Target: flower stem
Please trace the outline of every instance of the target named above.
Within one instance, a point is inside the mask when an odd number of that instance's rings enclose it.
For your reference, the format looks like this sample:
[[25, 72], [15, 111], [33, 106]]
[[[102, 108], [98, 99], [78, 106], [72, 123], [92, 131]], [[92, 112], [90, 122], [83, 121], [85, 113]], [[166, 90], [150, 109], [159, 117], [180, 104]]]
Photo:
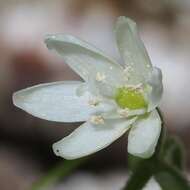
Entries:
[[190, 185], [188, 181], [185, 177], [181, 172], [183, 168], [183, 146], [181, 146], [179, 142], [172, 137], [172, 138], [166, 133], [166, 129], [164, 125], [163, 117], [161, 111], [157, 108], [159, 114], [162, 121], [162, 129], [161, 133], [155, 153], [151, 158], [147, 159], [141, 159], [134, 157], [128, 157], [132, 159], [130, 159], [129, 166], [131, 164], [130, 168], [132, 169], [132, 174], [126, 184], [123, 190], [140, 190], [144, 187], [151, 177], [154, 177], [163, 189], [164, 190], [190, 190]]
[[59, 180], [64, 177], [68, 175], [74, 170], [78, 167], [82, 165], [87, 159], [89, 157], [87, 157], [83, 158], [74, 160], [64, 160], [59, 163], [59, 164], [49, 171], [47, 175], [44, 176], [38, 181], [32, 185], [31, 190], [43, 190], [49, 188]]
[[147, 183], [152, 176], [153, 174], [153, 168], [151, 167], [152, 163], [151, 165], [151, 159], [148, 163], [147, 160], [143, 160], [145, 161], [141, 161], [131, 175], [125, 186], [122, 190], [141, 190]]

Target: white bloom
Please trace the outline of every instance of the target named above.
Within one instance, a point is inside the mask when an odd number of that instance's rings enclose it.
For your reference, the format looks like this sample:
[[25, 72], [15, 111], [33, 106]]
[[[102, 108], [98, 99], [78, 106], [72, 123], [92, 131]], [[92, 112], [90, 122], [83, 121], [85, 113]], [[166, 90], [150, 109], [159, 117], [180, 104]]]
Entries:
[[73, 70], [81, 76], [84, 82], [76, 81], [58, 82], [34, 86], [14, 93], [13, 97], [13, 101], [16, 106], [37, 117], [51, 121], [64, 122], [86, 122], [69, 135], [53, 145], [53, 149], [56, 155], [69, 159], [74, 159], [94, 153], [106, 147], [125, 133], [129, 129], [131, 128], [128, 139], [128, 152], [136, 156], [147, 158], [153, 154], [160, 135], [161, 127], [161, 120], [156, 110], [161, 98], [163, 89], [162, 84], [162, 75], [160, 69], [152, 66], [145, 48], [139, 36], [135, 23], [127, 17], [120, 17], [116, 24], [116, 38], [119, 50], [124, 61], [123, 66], [117, 63], [106, 55], [101, 51], [93, 46], [72, 36], [66, 35], [48, 35], [45, 40], [48, 48], [58, 53]]

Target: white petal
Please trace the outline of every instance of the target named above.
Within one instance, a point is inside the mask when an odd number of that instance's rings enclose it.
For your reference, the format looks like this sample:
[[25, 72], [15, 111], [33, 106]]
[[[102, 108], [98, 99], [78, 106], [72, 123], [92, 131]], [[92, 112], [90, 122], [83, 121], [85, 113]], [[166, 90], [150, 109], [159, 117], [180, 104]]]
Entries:
[[80, 83], [82, 84], [78, 86], [76, 90], [76, 92], [77, 96], [81, 96], [85, 94], [86, 91], [88, 91], [88, 85], [87, 87], [86, 83]]
[[13, 97], [13, 101], [16, 106], [37, 117], [48, 120], [52, 121], [63, 122], [73, 122], [86, 121], [89, 117], [91, 115], [95, 113], [100, 112], [108, 111], [112, 108], [103, 103], [98, 106], [94, 107], [90, 106], [88, 101], [92, 96], [89, 92], [85, 92], [83, 95], [79, 96], [76, 95], [76, 92], [80, 85], [85, 83], [74, 81], [66, 81], [64, 82], [58, 82], [42, 84], [38, 85], [18, 91], [19, 92], [14, 93]]
[[160, 102], [163, 92], [162, 75], [162, 73], [160, 69], [155, 67], [153, 67], [153, 70], [149, 79], [147, 83], [151, 86], [150, 92], [148, 94], [148, 111], [150, 111], [156, 108]]
[[87, 122], [83, 124], [72, 133], [68, 136], [59, 141], [53, 145], [53, 149], [56, 155], [68, 159], [74, 159], [89, 155], [102, 149], [106, 147], [125, 133], [130, 126], [136, 119], [137, 118], [134, 118], [130, 120], [122, 119], [124, 120], [106, 120], [104, 124], [100, 125], [94, 125], [89, 122]]
[[63, 35], [57, 34], [59, 35], [48, 35], [45, 40], [45, 42], [50, 50], [53, 50], [62, 56], [66, 63], [76, 72], [86, 81], [88, 81], [91, 79], [96, 80], [96, 77], [97, 73], [102, 74], [100, 75], [105, 75], [105, 79], [104, 82], [109, 84], [109, 83], [117, 85], [121, 83], [124, 80], [120, 77], [123, 71], [122, 67], [107, 56], [98, 49], [91, 45], [75, 37], [68, 35]]
[[112, 100], [115, 96], [117, 89], [120, 85], [116, 86], [110, 83], [102, 83], [96, 82], [95, 85], [97, 87], [98, 91], [99, 94], [107, 98], [112, 98]]
[[143, 82], [149, 75], [150, 70], [151, 72], [151, 62], [148, 55], [143, 43], [138, 33], [136, 23], [130, 19], [122, 16], [118, 18], [118, 20], [116, 24], [116, 36], [118, 47], [120, 52], [123, 57], [125, 65], [128, 67], [129, 73], [129, 83], [133, 83], [134, 84], [141, 82]]
[[160, 135], [161, 129], [161, 121], [159, 115], [156, 110], [154, 110], [147, 116], [143, 118], [141, 118], [134, 123], [129, 133], [128, 142], [128, 152], [133, 155], [144, 158], [148, 158], [152, 156], [154, 152]]

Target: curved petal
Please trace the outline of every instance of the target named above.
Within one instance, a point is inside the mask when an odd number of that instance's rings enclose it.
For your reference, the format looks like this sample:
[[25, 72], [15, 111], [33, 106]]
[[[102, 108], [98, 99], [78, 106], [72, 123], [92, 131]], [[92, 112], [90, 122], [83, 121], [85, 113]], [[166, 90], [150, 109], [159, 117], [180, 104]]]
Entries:
[[116, 25], [116, 36], [118, 47], [120, 52], [123, 57], [124, 61], [125, 64], [128, 69], [129, 79], [129, 83], [135, 84], [141, 82], [143, 82], [147, 77], [152, 68], [151, 62], [148, 55], [143, 43], [138, 33], [136, 23], [134, 22], [130, 19], [122, 16], [118, 18]]
[[54, 152], [57, 156], [60, 156], [67, 159], [74, 159], [89, 155], [98, 151], [106, 147], [125, 133], [130, 126], [136, 119], [137, 118], [134, 118], [130, 120], [123, 119], [117, 120], [106, 120], [104, 124], [100, 125], [94, 125], [89, 122], [87, 122], [83, 124], [68, 136], [57, 142], [57, 143], [53, 144], [53, 148]]
[[160, 135], [161, 129], [161, 120], [156, 110], [154, 110], [147, 116], [143, 118], [141, 118], [134, 123], [129, 133], [128, 142], [128, 152], [133, 155], [144, 158], [148, 158], [152, 156], [154, 152]]
[[116, 63], [98, 49], [91, 45], [75, 37], [68, 35], [64, 35], [59, 34], [55, 35], [48, 35], [45, 40], [45, 42], [50, 50], [53, 50], [62, 56], [66, 63], [85, 80], [89, 82], [90, 79], [96, 80], [97, 74], [104, 77], [104, 83], [109, 83], [117, 85], [121, 83], [122, 83], [123, 79], [121, 77], [122, 72], [123, 74], [123, 70], [120, 65]]
[[150, 92], [148, 94], [148, 111], [150, 111], [156, 108], [160, 102], [163, 92], [162, 75], [162, 73], [160, 69], [155, 67], [153, 67], [153, 70], [149, 79], [147, 82], [151, 87]]
[[75, 122], [86, 121], [90, 115], [100, 112], [108, 111], [112, 108], [108, 105], [103, 103], [95, 107], [89, 105], [89, 100], [93, 97], [90, 93], [86, 91], [83, 95], [77, 97], [77, 92], [76, 92], [80, 85], [85, 83], [74, 81], [66, 81], [64, 82], [58, 82], [42, 84], [21, 90], [13, 94], [13, 101], [16, 106], [37, 117], [48, 120], [52, 121], [63, 122]]

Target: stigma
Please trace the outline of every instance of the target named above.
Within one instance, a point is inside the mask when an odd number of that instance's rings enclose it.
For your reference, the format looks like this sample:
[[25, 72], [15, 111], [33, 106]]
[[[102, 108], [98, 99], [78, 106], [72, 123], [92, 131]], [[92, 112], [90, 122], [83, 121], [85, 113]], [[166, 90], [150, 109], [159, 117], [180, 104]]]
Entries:
[[146, 108], [147, 106], [147, 101], [146, 103], [145, 98], [143, 93], [143, 89], [141, 84], [137, 84], [139, 85], [131, 86], [133, 85], [127, 86], [123, 86], [125, 87], [118, 88], [115, 96], [115, 100], [118, 105], [123, 109], [135, 110], [136, 109]]

